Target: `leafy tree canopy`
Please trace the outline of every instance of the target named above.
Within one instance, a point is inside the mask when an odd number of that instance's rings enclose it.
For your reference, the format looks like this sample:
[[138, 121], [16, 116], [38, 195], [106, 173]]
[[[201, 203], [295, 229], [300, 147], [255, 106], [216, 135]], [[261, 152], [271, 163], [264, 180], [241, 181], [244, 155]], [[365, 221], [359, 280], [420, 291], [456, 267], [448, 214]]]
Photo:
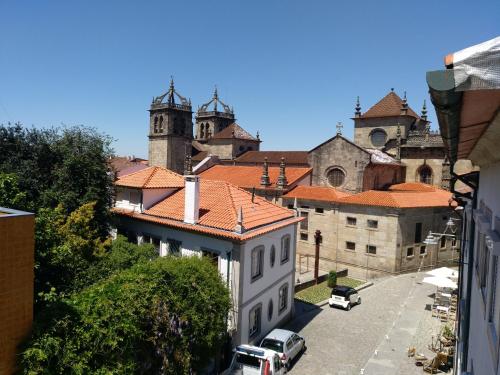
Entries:
[[50, 304], [44, 312], [48, 316], [35, 325], [33, 338], [22, 355], [23, 374], [84, 373], [103, 374], [189, 374], [191, 370], [200, 370], [205, 366], [224, 336], [230, 303], [229, 293], [217, 270], [207, 259], [167, 257], [140, 262], [131, 268], [116, 272], [111, 276], [65, 299]]

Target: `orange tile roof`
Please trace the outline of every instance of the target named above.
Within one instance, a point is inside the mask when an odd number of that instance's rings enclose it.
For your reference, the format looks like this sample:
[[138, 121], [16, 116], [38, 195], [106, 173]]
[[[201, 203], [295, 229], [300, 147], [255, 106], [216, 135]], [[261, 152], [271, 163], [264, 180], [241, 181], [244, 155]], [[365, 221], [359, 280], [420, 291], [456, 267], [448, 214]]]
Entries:
[[422, 191], [402, 190], [382, 191], [370, 190], [343, 198], [339, 201], [342, 203], [371, 206], [375, 206], [399, 208], [413, 208], [436, 207], [447, 207], [456, 205], [450, 192], [436, 188], [434, 191]]
[[431, 192], [436, 191], [437, 188], [431, 185], [426, 184], [418, 182], [404, 182], [406, 183], [395, 184], [389, 187], [389, 190], [394, 191], [410, 191]]
[[281, 160], [281, 156], [285, 158], [287, 164], [301, 164], [308, 165], [308, 151], [248, 151], [243, 154], [235, 159], [236, 163], [255, 163], [261, 164], [264, 162], [264, 158], [267, 157], [268, 159], [268, 163], [275, 164], [279, 164]]
[[293, 198], [311, 200], [331, 202], [338, 202], [340, 199], [351, 195], [351, 194], [340, 191], [334, 188], [327, 187], [313, 186], [298, 186], [283, 196], [285, 198]]
[[[200, 215], [198, 225], [232, 231], [236, 228], [239, 207], [243, 208], [243, 226], [247, 230], [274, 223], [286, 219], [294, 217], [294, 213], [291, 211], [257, 196], [254, 197], [254, 202], [252, 202], [252, 194], [246, 191], [226, 182], [206, 180], [200, 179]], [[183, 221], [184, 215], [184, 190], [183, 188], [144, 212], [145, 214], [159, 217]]]
[[[403, 100], [394, 92], [392, 91], [387, 94], [387, 95], [374, 105], [367, 111], [361, 115], [361, 118], [389, 117], [400, 116], [401, 108]], [[407, 115], [417, 118], [419, 117], [408, 105]]]
[[[238, 165], [234, 166], [226, 165], [216, 165], [204, 171], [200, 175], [203, 179], [225, 181], [240, 187], [245, 188], [260, 187], [260, 180], [262, 173], [262, 166], [248, 166]], [[286, 167], [285, 171], [289, 186], [300, 180], [312, 172], [312, 168], [298, 167]], [[267, 188], [276, 188], [276, 185], [279, 174], [279, 167], [269, 167], [268, 169], [271, 185]]]
[[156, 167], [151, 167], [129, 174], [120, 177], [115, 183], [116, 186], [130, 187], [146, 189], [161, 188], [179, 188], [184, 186], [184, 177], [166, 168]]
[[215, 139], [229, 139], [233, 138], [233, 134], [234, 134], [234, 138], [239, 139], [258, 141], [258, 140], [236, 123], [233, 123], [221, 131], [217, 133], [212, 137]]

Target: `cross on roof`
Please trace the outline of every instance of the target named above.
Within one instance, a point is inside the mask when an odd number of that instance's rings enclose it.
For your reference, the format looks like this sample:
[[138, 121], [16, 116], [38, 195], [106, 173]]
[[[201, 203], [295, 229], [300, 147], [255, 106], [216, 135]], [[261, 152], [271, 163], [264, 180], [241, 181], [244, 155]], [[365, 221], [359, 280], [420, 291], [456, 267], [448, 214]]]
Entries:
[[337, 135], [342, 135], [342, 130], [343, 126], [341, 122], [338, 122], [336, 126], [337, 130]]

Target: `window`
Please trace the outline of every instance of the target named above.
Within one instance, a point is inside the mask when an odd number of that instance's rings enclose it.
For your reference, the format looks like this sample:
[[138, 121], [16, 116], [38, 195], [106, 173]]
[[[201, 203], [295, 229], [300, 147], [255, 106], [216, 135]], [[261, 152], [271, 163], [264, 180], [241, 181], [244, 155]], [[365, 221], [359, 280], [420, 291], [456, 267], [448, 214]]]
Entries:
[[304, 241], [308, 241], [308, 233], [302, 233], [304, 232], [300, 233], [300, 240]]
[[260, 331], [261, 321], [261, 316], [262, 304], [258, 304], [251, 309], [249, 313], [249, 338], [251, 338], [258, 335]]
[[453, 248], [457, 248], [457, 242], [456, 238], [453, 238], [451, 242], [451, 247]]
[[346, 249], [348, 250], [355, 251], [355, 243], [353, 242], [347, 241], [346, 244]]
[[324, 208], [318, 207], [316, 207], [315, 210], [316, 213], [322, 213], [320, 214], [324, 213]]
[[371, 132], [370, 137], [372, 145], [376, 147], [380, 147], [384, 146], [386, 141], [387, 135], [385, 131], [381, 129], [376, 129]]
[[140, 193], [136, 191], [130, 191], [129, 194], [129, 200], [130, 204], [140, 204]]
[[376, 246], [370, 245], [366, 245], [366, 253], [369, 254], [374, 254], [375, 256], [376, 252]]
[[160, 116], [159, 127], [159, 132], [162, 133], [163, 131], [163, 116]]
[[413, 247], [409, 247], [408, 249], [407, 247], [407, 252], [406, 256], [409, 257], [413, 257], [414, 255], [414, 249]]
[[446, 236], [442, 236], [440, 240], [440, 248], [442, 249], [446, 247], [446, 244], [447, 240]]
[[264, 246], [260, 245], [262, 246], [258, 246], [252, 250], [251, 255], [251, 280], [253, 281], [263, 276], [263, 260]]
[[[492, 270], [490, 278], [490, 287], [489, 294], [490, 292], [489, 302], [490, 306], [489, 308], [488, 321], [493, 324], [496, 329], [496, 322], [495, 318], [496, 312], [496, 305], [495, 307], [496, 301], [497, 278], [498, 270], [498, 256], [492, 256]], [[499, 332], [494, 332], [497, 333]]]
[[280, 256], [281, 264], [282, 264], [288, 261], [289, 260], [290, 250], [290, 235], [286, 235], [282, 237], [281, 242], [281, 258]]
[[327, 174], [327, 179], [330, 185], [334, 187], [337, 187], [342, 186], [345, 180], [345, 172], [339, 168], [332, 168]]
[[304, 209], [309, 209], [310, 207], [306, 205], [301, 205], [301, 208]]
[[487, 245], [486, 246], [486, 241], [483, 241], [483, 252], [481, 260], [480, 273], [479, 272], [480, 282], [480, 287], [483, 294], [483, 298], [486, 294], [486, 287], [488, 271], [490, 254], [490, 251]]
[[374, 229], [378, 228], [378, 221], [376, 220], [367, 220], [367, 224], [368, 228]]
[[288, 204], [287, 207], [289, 209], [294, 209], [294, 205], [292, 204]]
[[422, 241], [422, 224], [423, 223], [419, 222], [415, 224], [415, 232], [414, 243], [421, 243]]
[[270, 299], [268, 305], [268, 321], [271, 321], [273, 316], [273, 301], [274, 300]]
[[275, 247], [276, 246], [272, 245], [270, 251], [270, 263], [271, 267], [273, 267], [275, 263]]
[[356, 218], [352, 217], [347, 217], [347, 225], [354, 226], [356, 226], [357, 220]]
[[279, 290], [279, 313], [281, 313], [285, 310], [287, 309], [288, 301], [288, 284], [284, 284]]
[[305, 218], [304, 220], [300, 222], [300, 229], [303, 230], [308, 230], [308, 214], [310, 213], [303, 211], [300, 212], [300, 217]]
[[429, 166], [424, 164], [418, 169], [418, 173], [419, 181], [422, 183], [428, 184], [432, 184], [432, 170]]
[[179, 256], [181, 255], [182, 247], [182, 242], [174, 239], [167, 239], [168, 251], [169, 254], [175, 256]]
[[422, 255], [426, 254], [426, 246], [420, 246], [420, 255]]
[[205, 257], [218, 269], [218, 263], [219, 257], [217, 252], [212, 250], [206, 250], [202, 249], [202, 256]]

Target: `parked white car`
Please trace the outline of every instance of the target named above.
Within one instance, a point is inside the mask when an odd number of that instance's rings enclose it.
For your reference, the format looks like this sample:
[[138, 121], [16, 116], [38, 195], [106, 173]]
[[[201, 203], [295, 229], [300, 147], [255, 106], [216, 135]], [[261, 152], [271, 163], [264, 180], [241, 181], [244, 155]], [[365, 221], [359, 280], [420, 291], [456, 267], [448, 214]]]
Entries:
[[332, 289], [331, 296], [328, 302], [330, 307], [339, 306], [349, 311], [353, 305], [361, 304], [361, 298], [358, 293], [354, 288], [346, 286], [338, 285]]
[[306, 349], [306, 344], [304, 338], [291, 331], [282, 329], [274, 329], [260, 342], [260, 347], [272, 350], [278, 353], [283, 364], [288, 370], [292, 362], [297, 356]]
[[254, 346], [246, 345], [240, 345], [235, 348], [233, 358], [230, 367], [221, 374], [224, 375], [283, 375], [286, 373], [286, 369], [282, 364], [278, 354], [274, 351]]

